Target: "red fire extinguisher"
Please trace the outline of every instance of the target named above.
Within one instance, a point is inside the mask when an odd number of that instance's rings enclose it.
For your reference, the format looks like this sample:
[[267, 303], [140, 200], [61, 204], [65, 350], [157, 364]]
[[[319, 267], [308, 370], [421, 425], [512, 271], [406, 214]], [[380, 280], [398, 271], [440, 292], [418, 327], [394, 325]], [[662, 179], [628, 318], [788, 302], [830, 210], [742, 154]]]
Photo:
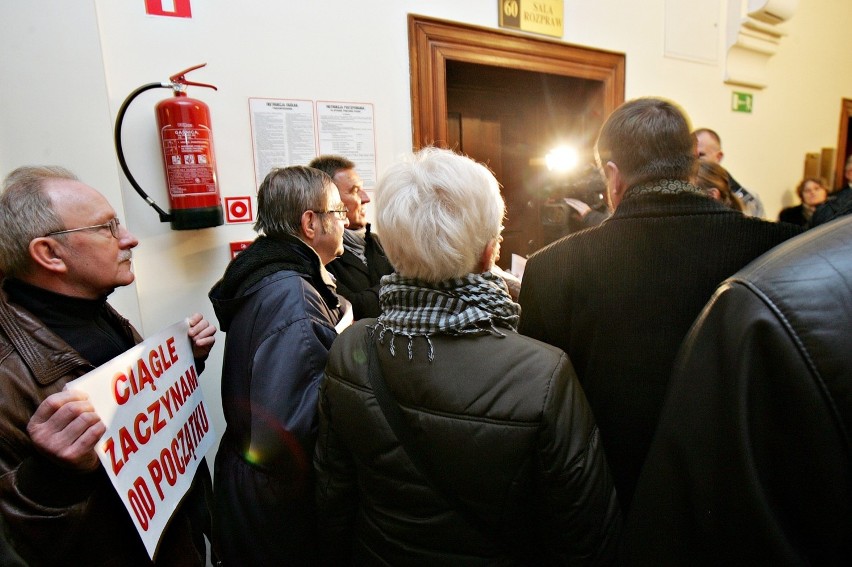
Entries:
[[[186, 80], [184, 75], [207, 64], [200, 64], [171, 76], [168, 83], [151, 83], [140, 87], [131, 93], [123, 103], [117, 116], [114, 135], [117, 154], [120, 165], [128, 180], [137, 192], [158, 212], [161, 222], [171, 222], [171, 228], [176, 230], [197, 229], [223, 225], [223, 213], [218, 185], [212, 130], [209, 108], [204, 102], [186, 96], [186, 86], [208, 87], [216, 90], [215, 86]], [[121, 128], [124, 116], [131, 102], [141, 93], [154, 88], [171, 88], [175, 95], [158, 103], [156, 111], [161, 147], [170, 202], [170, 214], [163, 211], [140, 187], [130, 172], [124, 157], [121, 141]]]

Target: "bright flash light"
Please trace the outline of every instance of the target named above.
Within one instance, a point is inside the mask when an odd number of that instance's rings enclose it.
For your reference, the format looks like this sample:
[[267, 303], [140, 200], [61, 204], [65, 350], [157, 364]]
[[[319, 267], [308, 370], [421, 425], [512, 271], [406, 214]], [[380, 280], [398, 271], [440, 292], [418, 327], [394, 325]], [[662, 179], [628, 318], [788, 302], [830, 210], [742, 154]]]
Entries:
[[551, 150], [545, 157], [545, 160], [548, 170], [559, 173], [567, 172], [575, 168], [579, 162], [579, 155], [575, 148], [565, 146], [561, 146]]

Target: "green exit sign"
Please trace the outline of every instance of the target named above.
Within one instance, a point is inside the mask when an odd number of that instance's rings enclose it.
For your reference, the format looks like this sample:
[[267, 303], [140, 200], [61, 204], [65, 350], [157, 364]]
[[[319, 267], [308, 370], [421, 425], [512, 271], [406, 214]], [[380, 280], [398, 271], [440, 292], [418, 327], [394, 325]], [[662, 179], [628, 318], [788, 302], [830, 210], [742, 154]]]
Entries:
[[739, 92], [734, 91], [732, 94], [732, 110], [738, 112], [751, 113], [753, 108], [753, 95], [749, 93]]

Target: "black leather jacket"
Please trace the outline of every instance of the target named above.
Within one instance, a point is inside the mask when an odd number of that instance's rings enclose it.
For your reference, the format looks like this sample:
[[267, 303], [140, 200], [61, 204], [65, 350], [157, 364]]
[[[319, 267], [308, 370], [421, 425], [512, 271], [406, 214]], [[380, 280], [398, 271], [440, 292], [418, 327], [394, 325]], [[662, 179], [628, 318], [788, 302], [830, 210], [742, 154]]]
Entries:
[[[417, 472], [386, 422], [373, 394], [366, 369], [365, 339], [374, 320], [367, 318], [343, 332], [332, 346], [320, 397], [320, 432], [315, 457], [321, 537], [329, 564], [450, 565], [513, 565], [522, 557], [526, 564], [601, 564], [611, 562], [620, 528], [620, 511], [594, 420], [570, 363], [563, 351], [501, 328], [506, 337], [491, 334], [461, 337], [433, 335], [434, 361], [428, 361], [426, 338], [417, 336], [412, 343], [413, 360], [408, 360], [407, 337], [396, 336], [396, 356], [389, 354], [387, 342], [377, 347], [382, 374], [417, 434], [417, 448], [430, 469], [440, 471], [433, 480], [454, 492], [480, 520], [494, 527], [490, 534], [473, 526]], [[505, 535], [495, 542], [494, 531]]]
[[722, 284], [703, 312], [684, 343], [657, 433], [641, 476], [626, 527], [624, 564], [644, 565], [852, 565], [852, 293], [852, 217], [845, 217], [796, 237], [765, 254]]
[[[17, 305], [9, 303], [5, 292], [0, 287], [0, 509], [9, 528], [9, 536], [21, 556], [32, 565], [151, 565], [150, 560], [130, 517], [102, 467], [90, 473], [73, 472], [53, 464], [36, 452], [27, 433], [27, 423], [41, 402], [50, 395], [63, 389], [66, 383], [92, 370], [93, 366], [30, 313]], [[204, 530], [209, 531], [209, 509], [205, 493], [210, 487], [209, 473], [205, 464], [197, 472], [194, 486], [177, 511], [164, 535], [158, 556], [160, 564], [203, 565], [205, 561]], [[135, 343], [142, 339], [129, 323], [109, 306], [109, 314]]]

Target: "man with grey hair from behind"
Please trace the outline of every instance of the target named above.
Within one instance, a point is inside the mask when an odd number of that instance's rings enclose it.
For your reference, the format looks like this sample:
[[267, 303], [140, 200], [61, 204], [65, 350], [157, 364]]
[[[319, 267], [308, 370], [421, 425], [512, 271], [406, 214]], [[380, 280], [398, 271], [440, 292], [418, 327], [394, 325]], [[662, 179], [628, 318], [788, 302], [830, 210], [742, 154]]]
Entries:
[[380, 295], [382, 314], [376, 319], [363, 319], [341, 334], [332, 347], [320, 396], [320, 433], [315, 456], [323, 564], [450, 565], [530, 564], [606, 564], [612, 560], [621, 522], [617, 502], [594, 422], [569, 360], [562, 351], [516, 333], [519, 306], [511, 300], [505, 282], [491, 272], [499, 252], [505, 206], [496, 179], [485, 166], [445, 149], [426, 148], [389, 168], [376, 187], [377, 225], [385, 238], [385, 249], [397, 272], [383, 277]]
[[336, 295], [332, 280], [324, 266], [343, 253], [343, 231], [347, 223], [347, 212], [330, 177], [316, 169], [299, 166], [272, 169], [258, 190], [258, 218], [255, 228], [262, 234], [229, 264], [222, 278], [208, 294], [226, 337], [222, 379], [222, 402], [227, 425], [215, 459], [214, 547], [224, 565], [315, 565], [317, 547], [311, 460], [317, 433], [317, 390], [329, 350], [348, 303]]
[[[142, 340], [136, 330], [106, 302], [115, 288], [132, 284], [131, 251], [139, 242], [119, 221], [107, 199], [61, 166], [29, 166], [16, 169], [7, 176], [0, 199], [0, 271], [5, 275], [0, 293], [0, 509], [17, 552], [30, 564], [139, 565], [151, 562], [131, 519], [97, 457], [95, 446], [106, 428], [84, 393], [63, 389], [66, 384], [129, 349]], [[158, 556], [182, 565], [205, 565], [204, 533], [210, 534], [210, 475], [204, 463], [162, 537]], [[189, 318], [192, 348], [199, 370], [213, 345], [215, 329], [197, 312]]]

